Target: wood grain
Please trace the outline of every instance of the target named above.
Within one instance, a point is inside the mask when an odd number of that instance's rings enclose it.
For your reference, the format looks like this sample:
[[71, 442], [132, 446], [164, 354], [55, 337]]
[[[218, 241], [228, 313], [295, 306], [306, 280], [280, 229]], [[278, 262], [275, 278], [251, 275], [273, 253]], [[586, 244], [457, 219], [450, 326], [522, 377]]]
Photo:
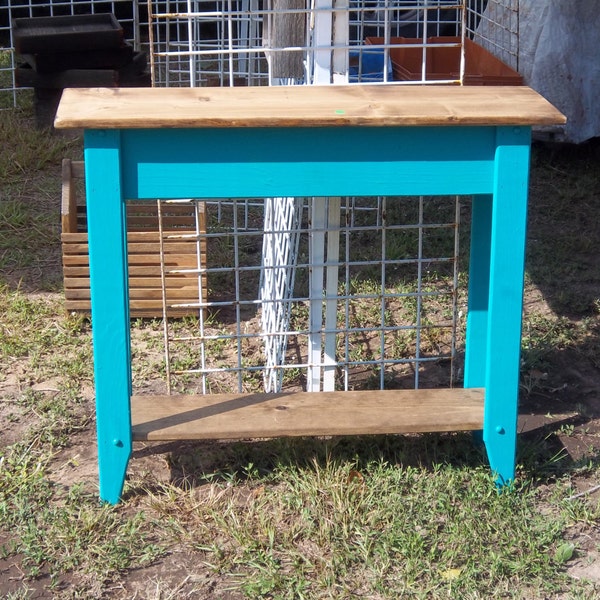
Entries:
[[214, 88], [97, 88], [65, 90], [54, 121], [57, 128], [150, 128], [267, 127], [494, 125], [548, 125], [564, 123], [567, 119], [540, 95], [526, 86], [489, 87], [372, 85], [368, 86], [294, 86]]
[[[127, 204], [127, 235], [130, 313], [132, 317], [161, 317], [163, 308], [160, 260], [160, 238], [156, 203], [140, 202]], [[194, 208], [191, 204], [163, 204], [163, 226], [167, 238], [163, 241], [167, 311], [168, 316], [199, 315], [199, 280]], [[65, 159], [63, 163], [62, 212], [62, 243], [65, 307], [67, 311], [90, 311], [90, 284], [89, 253], [85, 199], [77, 181], [84, 178], [84, 162]], [[199, 226], [201, 231], [206, 230], [204, 206], [200, 205]], [[203, 300], [207, 299], [207, 277], [205, 273], [201, 277]], [[200, 255], [206, 256], [207, 247], [206, 238], [200, 237]], [[182, 269], [192, 271], [187, 273], [176, 272]], [[186, 308], [179, 305], [193, 305]]]
[[483, 428], [484, 389], [436, 389], [432, 390], [396, 390], [374, 391], [324, 392], [316, 394], [303, 392], [272, 394], [217, 394], [193, 396], [133, 396], [131, 400], [133, 438], [137, 440], [228, 439], [314, 435], [342, 435], [477, 430]]

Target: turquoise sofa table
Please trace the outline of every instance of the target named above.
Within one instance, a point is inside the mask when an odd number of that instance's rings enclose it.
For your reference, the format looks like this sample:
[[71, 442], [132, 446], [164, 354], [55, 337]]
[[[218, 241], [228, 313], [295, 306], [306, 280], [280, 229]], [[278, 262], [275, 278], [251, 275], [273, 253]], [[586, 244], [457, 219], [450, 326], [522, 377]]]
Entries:
[[[524, 87], [374, 86], [160, 89], [65, 89], [56, 117], [55, 127], [85, 129], [85, 163], [92, 307], [100, 497], [111, 504], [120, 501], [133, 440], [266, 437], [300, 435], [332, 435], [463, 430], [482, 430], [490, 465], [501, 485], [514, 479], [530, 142], [532, 126], [564, 123], [564, 116], [530, 88]], [[376, 196], [471, 195], [473, 203], [464, 389], [264, 394], [221, 394], [201, 396], [132, 396], [125, 214], [125, 199]]]

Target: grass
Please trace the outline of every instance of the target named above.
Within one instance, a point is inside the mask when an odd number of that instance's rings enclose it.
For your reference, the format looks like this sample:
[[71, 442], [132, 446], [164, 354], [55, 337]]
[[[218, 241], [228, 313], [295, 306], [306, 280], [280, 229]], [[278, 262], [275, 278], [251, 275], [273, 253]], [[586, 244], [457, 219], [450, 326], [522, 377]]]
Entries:
[[[60, 196], [60, 178], [56, 176], [56, 166], [62, 158], [78, 151], [74, 141], [58, 136], [50, 135], [48, 131], [39, 130], [32, 126], [32, 118], [28, 111], [20, 109], [0, 111], [0, 139], [4, 140], [0, 148], [0, 233], [0, 270], [7, 275], [17, 271], [25, 286], [37, 289], [55, 289], [60, 281], [55, 275], [60, 256], [57, 240], [59, 234], [60, 206], [57, 200]], [[47, 174], [48, 167], [54, 167], [54, 177]]]
[[[596, 260], [600, 241], [600, 233], [594, 216], [600, 205], [597, 169], [600, 152], [597, 143], [590, 143], [558, 153], [548, 149], [534, 154], [534, 167], [539, 173], [532, 186], [536, 199], [529, 226], [533, 230], [528, 248], [529, 276], [552, 300], [552, 305], [557, 313], [572, 316], [581, 316], [597, 313], [598, 292], [597, 283], [600, 277], [600, 263]], [[552, 228], [553, 236], [536, 236], [535, 231]], [[560, 223], [560, 227], [551, 227], [556, 223]], [[547, 256], [552, 256], [554, 260], [548, 261]]]
[[[183, 542], [199, 552], [211, 569], [242, 589], [247, 597], [289, 598], [414, 597], [541, 597], [558, 591], [569, 582], [562, 570], [562, 536], [575, 515], [557, 502], [550, 513], [539, 513], [540, 491], [526, 482], [499, 495], [480, 456], [476, 455], [467, 436], [423, 436], [419, 439], [351, 440], [318, 444], [277, 441], [256, 450], [251, 457], [256, 461], [236, 472], [217, 473], [205, 486], [187, 479], [188, 487], [167, 487], [154, 491], [149, 501]], [[471, 455], [462, 464], [450, 463], [442, 457]], [[186, 515], [187, 522], [182, 529], [180, 515]]]
[[29, 446], [18, 444], [2, 457], [0, 476], [2, 483], [0, 494], [0, 515], [3, 525], [10, 533], [10, 541], [2, 547], [1, 554], [5, 556], [20, 555], [23, 567], [31, 579], [43, 575], [49, 578], [49, 588], [53, 587], [62, 574], [75, 571], [95, 576], [100, 581], [110, 580], [116, 572], [153, 561], [162, 551], [152, 543], [148, 527], [148, 520], [142, 512], [125, 517], [110, 506], [99, 507], [93, 496], [74, 485], [66, 494], [59, 493], [49, 482], [47, 476], [49, 457]]
[[[123, 502], [115, 508], [98, 504], [94, 456], [85, 451], [93, 442], [91, 330], [86, 317], [64, 314], [56, 262], [43, 262], [49, 256], [60, 256], [58, 217], [60, 157], [79, 152], [78, 144], [32, 129], [27, 112], [0, 113], [2, 131], [0, 208], [0, 567], [9, 575], [0, 582], [0, 595], [7, 598], [176, 598], [466, 598], [596, 598], [598, 584], [569, 576], [570, 567], [593, 560], [600, 550], [600, 503], [594, 494], [577, 494], [599, 481], [598, 450], [593, 448], [575, 461], [558, 441], [579, 439], [582, 421], [563, 423], [520, 438], [518, 479], [513, 488], [497, 493], [482, 452], [469, 436], [460, 434], [257, 441], [242, 443], [177, 444], [157, 447], [137, 445]], [[596, 266], [573, 269], [596, 248], [597, 176], [582, 152], [571, 169], [565, 155], [542, 150], [535, 153], [533, 187], [539, 206], [532, 205], [528, 289], [539, 286], [549, 304], [531, 304], [524, 325], [523, 398], [555, 399], [567, 363], [580, 361], [580, 368], [598, 376], [599, 310]], [[139, 320], [133, 326], [135, 384], [162, 385], [161, 332], [158, 322]], [[596, 413], [582, 396], [564, 407], [583, 418]], [[58, 277], [30, 275], [52, 266]], [[367, 276], [355, 283], [364, 293], [370, 290]], [[177, 322], [173, 328], [184, 333], [192, 322]], [[589, 240], [569, 239], [581, 229]], [[364, 320], [377, 320], [366, 305]], [[193, 359], [182, 352], [181, 364]]]
[[0, 177], [3, 182], [3, 187], [13, 185], [23, 187], [31, 177], [48, 165], [54, 165], [64, 157], [70, 153], [70, 149], [77, 144], [71, 139], [57, 135], [51, 135], [49, 131], [32, 127], [32, 119], [28, 111], [19, 109], [3, 111], [0, 114], [0, 136], [7, 141], [0, 150]]

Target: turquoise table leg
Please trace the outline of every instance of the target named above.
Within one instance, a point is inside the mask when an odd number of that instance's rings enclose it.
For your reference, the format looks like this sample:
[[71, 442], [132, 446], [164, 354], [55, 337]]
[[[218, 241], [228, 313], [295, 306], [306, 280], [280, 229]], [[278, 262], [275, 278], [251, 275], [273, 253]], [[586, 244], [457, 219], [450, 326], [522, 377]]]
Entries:
[[491, 468], [501, 486], [514, 480], [515, 467], [521, 334], [529, 163], [530, 127], [502, 127], [497, 129], [497, 143], [495, 165], [490, 244], [489, 301], [487, 320], [487, 346], [485, 376], [486, 399], [485, 403], [483, 436]]
[[131, 375], [125, 207], [122, 197], [120, 158], [120, 131], [93, 130], [85, 133], [86, 186], [92, 307], [92, 329], [93, 337], [100, 492], [101, 500], [114, 504], [120, 500], [132, 446], [130, 409]]
[[[464, 379], [464, 388], [485, 388], [486, 380], [486, 370], [489, 294], [491, 226], [493, 197], [489, 195], [478, 195], [473, 197], [471, 221], [471, 236], [469, 270], [468, 303], [466, 337]], [[483, 431], [475, 431], [473, 435], [475, 442], [482, 445], [483, 439]]]
[[485, 387], [488, 324], [489, 280], [492, 207], [493, 199], [492, 195], [479, 195], [473, 197], [471, 227], [471, 238], [469, 272], [468, 302], [464, 380], [464, 387]]

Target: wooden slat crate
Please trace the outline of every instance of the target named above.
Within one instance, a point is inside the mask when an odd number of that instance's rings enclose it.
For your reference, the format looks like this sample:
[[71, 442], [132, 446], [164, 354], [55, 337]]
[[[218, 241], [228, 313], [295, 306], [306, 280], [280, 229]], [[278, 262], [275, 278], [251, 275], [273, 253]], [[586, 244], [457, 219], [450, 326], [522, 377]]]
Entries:
[[[87, 226], [84, 186], [84, 162], [65, 159], [62, 166], [62, 246], [64, 287], [67, 311], [90, 312], [90, 283]], [[156, 201], [142, 202], [138, 201], [127, 206], [128, 255], [129, 276], [130, 317], [161, 317], [163, 313], [160, 258], [160, 242]], [[199, 314], [198, 307], [173, 306], [193, 303], [197, 305], [199, 298], [199, 276], [194, 273], [169, 273], [174, 269], [194, 269], [198, 268], [197, 243], [195, 239], [165, 239], [163, 243], [165, 260], [165, 285], [168, 316], [178, 317]], [[170, 203], [163, 206], [163, 234], [195, 234], [194, 203]], [[199, 227], [201, 232], [205, 232], [206, 224], [204, 207], [200, 204]], [[206, 239], [200, 241], [200, 261], [206, 254]], [[206, 277], [202, 277], [202, 298], [207, 299]]]

